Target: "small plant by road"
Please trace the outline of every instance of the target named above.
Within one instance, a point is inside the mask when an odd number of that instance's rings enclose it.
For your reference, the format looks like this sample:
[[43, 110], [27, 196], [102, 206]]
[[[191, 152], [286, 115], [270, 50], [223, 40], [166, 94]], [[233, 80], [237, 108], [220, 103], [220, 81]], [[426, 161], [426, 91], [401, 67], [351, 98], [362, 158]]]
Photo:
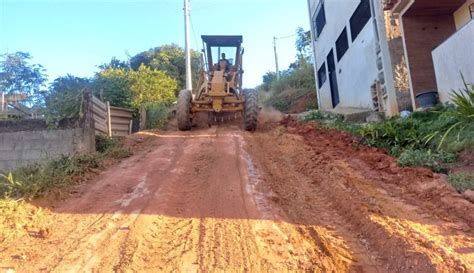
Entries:
[[132, 153], [129, 149], [125, 149], [120, 146], [117, 141], [104, 137], [97, 137], [97, 148], [98, 152], [93, 154], [79, 154], [71, 156], [64, 155], [57, 159], [41, 164], [35, 164], [19, 168], [9, 173], [0, 174], [0, 196], [6, 199], [28, 200], [43, 196], [53, 191], [59, 190], [69, 185], [80, 182], [84, 175], [90, 170], [101, 168], [106, 160], [111, 159], [119, 159], [129, 157]]
[[[309, 121], [316, 121], [322, 126], [348, 132], [358, 137], [364, 143], [370, 146], [386, 149], [392, 156], [397, 157], [401, 166], [424, 166], [436, 172], [449, 173], [446, 163], [454, 163], [457, 159], [457, 154], [462, 151], [474, 149], [474, 85], [466, 83], [464, 89], [452, 92], [453, 100], [451, 105], [439, 106], [428, 111], [412, 113], [408, 118], [394, 117], [378, 123], [368, 124], [355, 124], [346, 122], [339, 116], [322, 112], [314, 112], [305, 119]], [[450, 180], [459, 192], [472, 188], [472, 176], [463, 174], [450, 174]]]

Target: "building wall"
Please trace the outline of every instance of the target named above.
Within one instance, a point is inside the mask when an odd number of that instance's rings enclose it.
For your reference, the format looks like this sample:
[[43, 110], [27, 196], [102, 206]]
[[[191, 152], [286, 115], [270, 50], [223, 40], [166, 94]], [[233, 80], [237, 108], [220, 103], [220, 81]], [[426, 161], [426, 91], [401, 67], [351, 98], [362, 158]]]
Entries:
[[467, 0], [465, 4], [458, 9], [454, 14], [455, 23], [456, 25], [456, 29], [460, 29], [461, 28], [471, 20], [472, 20], [469, 8], [470, 5], [474, 4], [474, 0]]
[[[315, 50], [315, 69], [318, 70], [324, 62], [327, 66], [326, 62], [327, 56], [332, 48], [336, 56], [335, 43], [345, 26], [347, 30], [349, 42], [349, 48], [341, 60], [336, 62], [337, 79], [339, 88], [340, 106], [345, 107], [349, 107], [372, 108], [371, 87], [376, 79], [378, 74], [376, 64], [377, 59], [375, 46], [376, 41], [374, 25], [369, 21], [354, 42], [351, 41], [351, 34], [349, 20], [360, 2], [359, 0], [339, 0], [337, 1], [325, 1], [326, 25], [314, 44]], [[327, 79], [323, 86], [319, 89], [320, 105], [322, 109], [332, 109], [332, 103], [329, 82]], [[319, 0], [310, 0], [309, 6], [311, 19], [316, 10]]]
[[50, 130], [17, 131], [19, 132], [4, 132], [0, 133], [0, 171], [8, 171], [19, 167], [49, 159], [53, 159], [63, 155], [82, 152], [86, 153], [95, 151], [94, 133], [94, 129], [80, 128], [74, 128], [70, 129]]
[[453, 16], [449, 15], [426, 16], [403, 16], [403, 23], [405, 40], [408, 57], [413, 90], [414, 96], [424, 91], [437, 91], [437, 86], [433, 63], [431, 53], [432, 49], [439, 45], [453, 33], [455, 32], [455, 26]]
[[474, 20], [471, 20], [468, 24], [464, 25], [460, 30], [443, 43], [433, 50], [432, 55], [436, 76], [436, 81], [441, 102], [449, 102], [451, 90], [458, 90], [464, 87], [460, 74], [461, 72], [468, 83], [474, 83], [474, 56], [473, 52], [474, 38]]

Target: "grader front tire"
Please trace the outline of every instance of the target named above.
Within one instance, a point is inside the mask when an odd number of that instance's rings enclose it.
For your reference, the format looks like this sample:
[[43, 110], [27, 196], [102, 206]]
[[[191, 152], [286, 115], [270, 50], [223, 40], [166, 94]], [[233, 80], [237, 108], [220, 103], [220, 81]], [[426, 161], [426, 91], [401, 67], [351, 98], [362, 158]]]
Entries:
[[179, 130], [184, 131], [186, 131], [191, 130], [192, 126], [192, 118], [191, 114], [192, 102], [192, 96], [191, 91], [187, 90], [181, 90], [179, 93], [177, 107], [177, 118], [178, 126]]
[[245, 130], [250, 131], [255, 131], [257, 127], [258, 117], [259, 112], [258, 99], [258, 95], [256, 90], [254, 89], [246, 89], [248, 90], [244, 90], [245, 101], [244, 114], [244, 126]]

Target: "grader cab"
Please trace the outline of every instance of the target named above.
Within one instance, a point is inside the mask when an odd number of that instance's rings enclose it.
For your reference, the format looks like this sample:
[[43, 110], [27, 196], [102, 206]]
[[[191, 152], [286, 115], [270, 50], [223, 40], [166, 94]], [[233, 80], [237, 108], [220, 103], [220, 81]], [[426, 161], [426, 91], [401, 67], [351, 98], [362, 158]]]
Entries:
[[194, 90], [181, 90], [178, 99], [177, 112], [178, 128], [183, 131], [192, 129], [193, 124], [193, 120], [197, 113], [202, 112], [208, 112], [209, 125], [211, 120], [223, 120], [227, 117], [242, 113], [244, 124], [244, 128], [249, 131], [254, 131], [257, 126], [257, 119], [259, 110], [256, 90], [250, 89], [242, 89], [242, 77], [243, 73], [242, 62], [242, 56], [244, 52], [242, 45], [242, 36], [202, 36], [204, 48], [201, 58], [201, 62], [200, 77], [197, 85]]

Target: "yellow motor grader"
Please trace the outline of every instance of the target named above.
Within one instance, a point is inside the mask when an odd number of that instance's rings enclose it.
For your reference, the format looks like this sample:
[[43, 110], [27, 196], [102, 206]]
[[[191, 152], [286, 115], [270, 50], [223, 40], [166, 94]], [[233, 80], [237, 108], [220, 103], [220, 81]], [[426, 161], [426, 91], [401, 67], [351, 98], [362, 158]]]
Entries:
[[[243, 40], [242, 36], [216, 36], [202, 35], [204, 49], [202, 50], [200, 76], [197, 86], [194, 90], [181, 90], [179, 94], [177, 108], [177, 113], [178, 128], [183, 131], [192, 129], [193, 123], [193, 119], [196, 114], [200, 112], [207, 112], [210, 120], [223, 120], [226, 115], [231, 115], [237, 113], [243, 113], [244, 126], [245, 130], [252, 131], [256, 129], [259, 110], [257, 92], [253, 89], [242, 89], [242, 76], [243, 72], [242, 63], [242, 57], [244, 50], [241, 45]], [[233, 56], [227, 60], [226, 56]]]

